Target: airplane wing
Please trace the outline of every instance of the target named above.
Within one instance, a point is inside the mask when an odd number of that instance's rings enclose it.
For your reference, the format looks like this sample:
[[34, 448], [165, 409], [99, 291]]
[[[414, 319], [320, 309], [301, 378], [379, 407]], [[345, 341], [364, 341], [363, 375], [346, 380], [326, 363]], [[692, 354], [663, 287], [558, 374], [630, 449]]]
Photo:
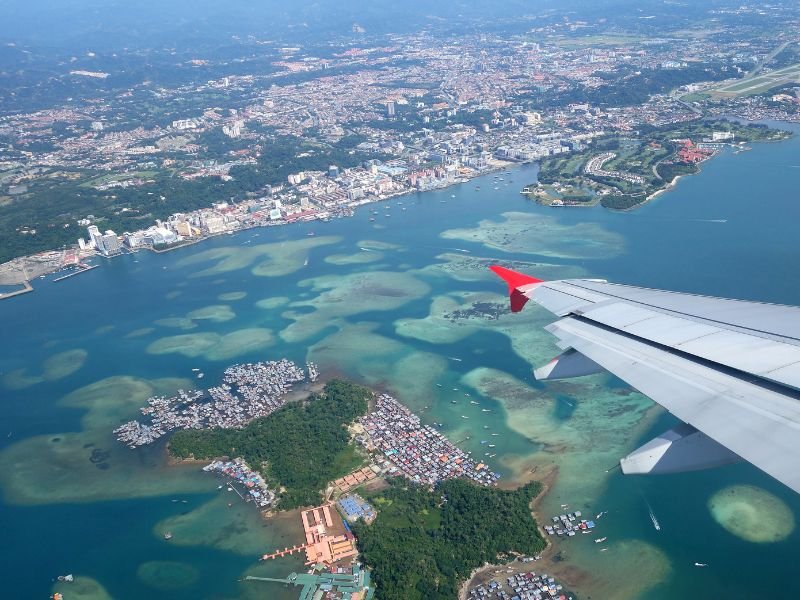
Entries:
[[701, 469], [745, 459], [799, 493], [800, 481], [800, 307], [717, 298], [614, 284], [602, 280], [576, 279], [546, 282], [494, 265], [489, 268], [508, 283], [513, 312], [518, 312], [530, 299], [562, 318], [545, 328], [556, 337], [564, 353], [533, 372], [538, 380], [559, 379], [608, 370], [667, 409], [685, 423], [650, 441], [619, 462], [624, 473], [666, 473]]

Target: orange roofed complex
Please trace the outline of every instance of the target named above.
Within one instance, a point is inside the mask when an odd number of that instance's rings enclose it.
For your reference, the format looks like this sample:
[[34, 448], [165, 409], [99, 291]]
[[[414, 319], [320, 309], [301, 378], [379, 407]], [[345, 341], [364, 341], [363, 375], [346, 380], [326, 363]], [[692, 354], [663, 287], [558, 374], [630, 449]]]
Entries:
[[331, 514], [330, 505], [326, 505], [301, 512], [301, 514], [306, 540], [306, 564], [312, 564], [323, 563], [329, 566], [343, 559], [357, 555], [354, 537], [344, 526], [338, 513]]

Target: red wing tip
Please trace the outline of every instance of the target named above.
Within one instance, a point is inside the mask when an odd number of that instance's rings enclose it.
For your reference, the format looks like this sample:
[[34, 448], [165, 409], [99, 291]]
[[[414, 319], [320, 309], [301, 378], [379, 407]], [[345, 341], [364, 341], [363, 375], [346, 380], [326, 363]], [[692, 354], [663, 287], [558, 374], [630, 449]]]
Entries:
[[488, 267], [491, 270], [502, 279], [507, 282], [510, 288], [516, 288], [524, 285], [543, 282], [543, 280], [497, 265], [492, 265]]

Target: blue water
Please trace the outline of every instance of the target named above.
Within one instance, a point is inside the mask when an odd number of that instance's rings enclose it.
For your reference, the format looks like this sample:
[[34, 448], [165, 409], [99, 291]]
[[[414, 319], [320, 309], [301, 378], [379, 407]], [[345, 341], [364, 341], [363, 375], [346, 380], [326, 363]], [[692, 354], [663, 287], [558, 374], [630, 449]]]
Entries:
[[[437, 263], [435, 256], [456, 247], [508, 260], [515, 257], [468, 242], [440, 239], [441, 230], [473, 226], [508, 210], [541, 212], [565, 224], [593, 222], [625, 238], [622, 255], [579, 260], [541, 258], [545, 262], [582, 266], [589, 275], [624, 283], [755, 300], [800, 304], [796, 226], [800, 212], [800, 169], [791, 168], [800, 154], [800, 136], [783, 143], [756, 145], [750, 153], [725, 153], [704, 165], [701, 175], [684, 178], [674, 190], [635, 212], [616, 213], [601, 209], [553, 209], [532, 205], [516, 192], [536, 176], [533, 166], [514, 171], [514, 183], [494, 192], [491, 177], [449, 190], [401, 198], [408, 211], [392, 208], [392, 218], [369, 223], [369, 206], [353, 218], [261, 230], [257, 243], [306, 238], [306, 232], [343, 237], [341, 242], [311, 250], [307, 267], [284, 277], [256, 277], [246, 268], [210, 277], [190, 277], [204, 265], [181, 266], [178, 261], [210, 249], [241, 245], [253, 232], [221, 237], [193, 247], [157, 255], [143, 252], [102, 262], [103, 267], [59, 283], [35, 282], [35, 292], [0, 303], [4, 346], [0, 358], [0, 378], [21, 367], [36, 375], [43, 361], [57, 352], [80, 347], [89, 352], [84, 366], [69, 376], [18, 390], [2, 388], [0, 450], [34, 435], [81, 431], [83, 410], [57, 404], [67, 394], [113, 374], [144, 378], [191, 377], [190, 368], [199, 367], [207, 374], [204, 383], [215, 382], [228, 363], [282, 357], [304, 362], [308, 348], [334, 331], [333, 324], [299, 345], [279, 341], [272, 347], [220, 362], [174, 354], [155, 356], [145, 350], [157, 338], [200, 331], [224, 333], [247, 327], [266, 327], [277, 333], [291, 323], [280, 310], [255, 309], [253, 302], [272, 295], [306, 299], [315, 295], [299, 281], [335, 272], [339, 274], [371, 269], [371, 264], [333, 267], [322, 260], [329, 254], [357, 252], [357, 240], [373, 239], [405, 245], [408, 251], [386, 254], [378, 264], [385, 270], [404, 271]], [[173, 495], [94, 502], [21, 505], [8, 503], [10, 489], [0, 512], [4, 598], [47, 597], [53, 577], [69, 571], [100, 581], [113, 597], [187, 598], [238, 597], [238, 578], [258, 558], [205, 547], [171, 547], [151, 532], [161, 519], [198, 507], [213, 496], [214, 480], [207, 492], [181, 495], [190, 502], [178, 506], [168, 501]], [[666, 582], [642, 594], [646, 598], [705, 597], [753, 598], [756, 588], [742, 588], [743, 567], [758, 580], [758, 592], [773, 597], [800, 597], [800, 584], [792, 572], [799, 557], [798, 531], [779, 544], [754, 545], [731, 536], [711, 519], [705, 505], [710, 495], [727, 484], [751, 483], [776, 494], [800, 516], [798, 496], [747, 464], [712, 471], [655, 478], [611, 477], [608, 488], [595, 504], [613, 508], [609, 537], [643, 539], [667, 553], [673, 568]], [[487, 331], [453, 344], [432, 344], [396, 336], [394, 320], [427, 316], [431, 297], [455, 289], [497, 292], [497, 285], [430, 278], [431, 293], [391, 311], [361, 312], [346, 321], [378, 323], [375, 332], [403, 343], [406, 350], [460, 357], [462, 362], [448, 361], [447, 381], [457, 382], [459, 376], [483, 365], [498, 368], [530, 383], [530, 365], [514, 354], [506, 337]], [[201, 574], [197, 582], [180, 590], [160, 591], [137, 578], [137, 565], [150, 560], [181, 561], [195, 566]], [[189, 332], [156, 326], [152, 322], [214, 304], [230, 304], [237, 314], [233, 322], [204, 322]], [[444, 422], [447, 429], [459, 427], [458, 416], [443, 393], [431, 390], [430, 420]], [[503, 428], [503, 453], [535, 452], [536, 448], [525, 437]], [[559, 396], [554, 410], [558, 419], [570, 420], [575, 399]], [[377, 365], [352, 369], [342, 357], [342, 372], [369, 379]], [[672, 426], [674, 419], [664, 414], [641, 441]], [[663, 531], [655, 532], [646, 516], [645, 497], [659, 518]], [[227, 302], [216, 297], [230, 291], [247, 291], [246, 299]], [[266, 597], [294, 597], [279, 587], [264, 588]], [[291, 561], [274, 567], [274, 574], [287, 574], [298, 565]], [[144, 463], [141, 468], [158, 468], [159, 455], [152, 452]], [[127, 333], [152, 326], [155, 332], [126, 339]], [[714, 568], [694, 570], [693, 561], [709, 562]], [[491, 415], [493, 425], [503, 427], [499, 415]], [[170, 291], [181, 291], [180, 296], [164, 299]]]

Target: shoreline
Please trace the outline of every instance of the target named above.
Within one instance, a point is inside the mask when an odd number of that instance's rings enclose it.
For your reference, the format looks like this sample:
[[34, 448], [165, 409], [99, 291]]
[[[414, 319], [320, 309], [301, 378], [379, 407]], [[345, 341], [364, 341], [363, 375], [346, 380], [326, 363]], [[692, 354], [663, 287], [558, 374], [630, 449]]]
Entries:
[[[478, 178], [515, 167], [531, 164], [531, 161], [518, 162], [493, 159], [495, 163], [482, 171], [471, 175], [461, 175], [458, 179], [441, 186], [423, 190], [413, 189], [406, 189], [390, 195], [346, 203], [336, 208], [346, 210], [354, 211], [361, 207], [389, 201], [393, 199], [412, 194], [423, 194], [429, 192], [445, 190], [457, 185], [465, 185]], [[251, 230], [285, 226], [303, 222], [327, 221], [330, 217], [330, 210], [321, 210], [312, 218], [288, 220], [244, 227], [234, 230], [205, 235], [192, 240], [175, 244], [162, 248], [145, 247], [128, 249], [128, 254], [137, 252], [141, 250], [148, 250], [156, 254], [161, 254], [191, 246], [225, 235], [231, 235]], [[29, 292], [35, 291], [28, 280], [12, 281], [6, 285], [21, 285], [26, 284], [30, 289], [20, 290], [0, 296], [0, 300]], [[25, 259], [49, 252], [54, 252], [53, 248], [40, 251], [30, 255], [22, 255], [0, 264], [0, 268], [14, 261]], [[87, 256], [91, 258], [116, 258], [127, 253], [121, 253], [114, 256], [105, 256], [96, 253]], [[49, 275], [63, 269], [63, 264], [51, 270], [41, 272], [42, 275]], [[75, 252], [81, 252], [74, 247]]]
[[[521, 569], [520, 573], [532, 569], [534, 565], [549, 564], [548, 556], [554, 548], [553, 544], [541, 525], [538, 513], [542, 501], [552, 488], [558, 475], [558, 467], [550, 470], [542, 479], [538, 480], [542, 486], [541, 491], [531, 502], [530, 506], [532, 518], [536, 521], [537, 528], [546, 545], [544, 549], [537, 555], [542, 558], [531, 563], [518, 563], [525, 564], [526, 569]], [[502, 563], [486, 563], [474, 569], [459, 587], [457, 600], [468, 600], [469, 589], [479, 584], [482, 577], [500, 569], [507, 570], [517, 561], [513, 559]]]
[[25, 294], [34, 291], [34, 288], [30, 284], [29, 280], [25, 280], [17, 285], [23, 285], [22, 289], [18, 289], [11, 292], [4, 293], [0, 293], [0, 300], [4, 300]]

